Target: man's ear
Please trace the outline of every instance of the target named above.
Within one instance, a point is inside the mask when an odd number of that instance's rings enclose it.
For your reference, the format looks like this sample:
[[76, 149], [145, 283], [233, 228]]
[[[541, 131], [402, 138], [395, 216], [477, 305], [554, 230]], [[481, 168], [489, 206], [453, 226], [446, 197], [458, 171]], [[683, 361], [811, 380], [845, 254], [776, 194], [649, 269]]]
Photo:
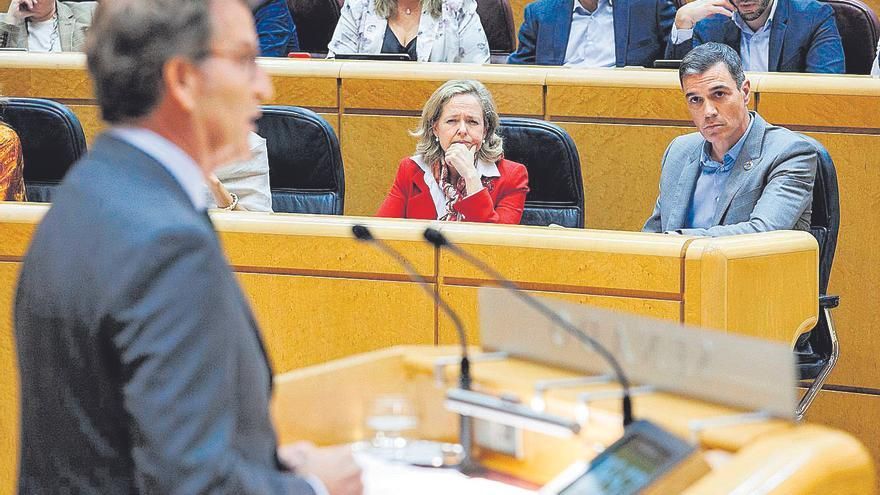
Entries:
[[165, 86], [166, 96], [178, 106], [186, 111], [191, 112], [196, 108], [197, 95], [201, 79], [198, 73], [198, 69], [192, 61], [181, 57], [173, 57], [167, 61], [163, 69], [163, 81]]
[[745, 107], [746, 106], [747, 108], [750, 101], [751, 96], [750, 85], [750, 81], [746, 78], [743, 82], [741, 87], [741, 91], [743, 94]]

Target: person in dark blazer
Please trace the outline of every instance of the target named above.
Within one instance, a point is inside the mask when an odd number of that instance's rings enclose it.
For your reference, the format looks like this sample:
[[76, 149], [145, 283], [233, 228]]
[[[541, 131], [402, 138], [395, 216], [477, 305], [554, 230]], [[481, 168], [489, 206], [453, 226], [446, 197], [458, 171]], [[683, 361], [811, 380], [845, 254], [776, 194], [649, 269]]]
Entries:
[[508, 57], [508, 64], [548, 65], [567, 65], [582, 67], [638, 66], [653, 67], [654, 61], [661, 58], [667, 43], [670, 29], [675, 15], [675, 7], [671, 0], [539, 0], [528, 5], [525, 10], [524, 19], [518, 35], [519, 43], [517, 51]]
[[247, 136], [259, 114], [259, 102], [272, 94], [269, 78], [255, 62], [259, 47], [249, 8], [244, 0], [116, 0], [100, 4], [86, 45], [88, 65], [103, 118], [112, 126], [69, 172], [37, 230], [22, 266], [15, 304], [15, 336], [22, 392], [19, 493], [170, 494], [223, 493], [248, 494], [361, 494], [359, 471], [348, 452], [336, 449], [276, 448], [276, 436], [268, 413], [272, 376], [257, 324], [227, 262], [205, 209], [203, 189], [206, 176], [221, 164], [248, 154]]
[[642, 231], [704, 236], [720, 236], [782, 230], [810, 230], [812, 194], [818, 162], [818, 151], [808, 142], [789, 130], [769, 124], [757, 113], [748, 111], [750, 85], [735, 50], [723, 44], [707, 43], [694, 49], [682, 61], [679, 74], [688, 109], [700, 132], [678, 137], [669, 145], [663, 158], [658, 200]]
[[845, 73], [845, 63], [842, 42], [831, 5], [813, 0], [697, 0], [684, 6], [677, 12], [665, 58], [680, 59], [695, 46], [712, 41], [726, 44], [739, 53], [745, 70], [761, 72], [790, 72]]
[[287, 0], [262, 0], [253, 10], [260, 47], [261, 56], [268, 57], [287, 57], [288, 53], [300, 51], [297, 32], [292, 13], [289, 8]]
[[419, 139], [415, 155], [401, 161], [391, 189], [379, 209], [378, 216], [382, 217], [515, 224], [520, 223], [528, 190], [528, 175], [524, 165], [503, 158], [503, 141], [497, 133], [499, 119], [492, 97], [483, 84], [475, 80], [450, 80], [436, 90], [425, 104], [419, 127], [413, 134]]

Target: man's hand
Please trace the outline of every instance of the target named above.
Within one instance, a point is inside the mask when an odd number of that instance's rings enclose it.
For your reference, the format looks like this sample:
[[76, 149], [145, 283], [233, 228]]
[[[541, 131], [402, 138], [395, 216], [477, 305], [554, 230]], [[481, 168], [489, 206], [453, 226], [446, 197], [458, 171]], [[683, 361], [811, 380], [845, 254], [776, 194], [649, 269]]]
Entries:
[[675, 19], [675, 25], [676, 29], [692, 29], [696, 23], [712, 15], [720, 14], [731, 18], [736, 9], [730, 0], [695, 0], [683, 6], [677, 11]]
[[35, 15], [34, 8], [39, 1], [51, 1], [49, 0], [11, 0], [7, 14], [7, 19], [11, 20], [14, 23], [20, 23], [29, 18]]
[[337, 447], [317, 448], [309, 443], [302, 442], [280, 447], [277, 455], [283, 464], [294, 470], [299, 474], [315, 476], [322, 482], [330, 495], [361, 495], [363, 491], [363, 485], [361, 479], [361, 470], [354, 460], [349, 447]]

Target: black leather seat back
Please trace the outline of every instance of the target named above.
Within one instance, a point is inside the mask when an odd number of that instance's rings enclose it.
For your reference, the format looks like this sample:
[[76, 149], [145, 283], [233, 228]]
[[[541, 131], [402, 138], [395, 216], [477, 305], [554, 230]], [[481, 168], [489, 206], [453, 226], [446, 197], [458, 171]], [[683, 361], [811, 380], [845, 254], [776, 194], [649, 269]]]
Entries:
[[504, 158], [524, 164], [528, 170], [530, 191], [527, 197], [524, 214], [520, 223], [524, 225], [548, 225], [552, 223], [571, 228], [583, 228], [585, 220], [583, 187], [580, 162], [577, 149], [571, 137], [560, 127], [542, 120], [523, 118], [502, 118], [499, 133], [504, 139]]
[[340, 16], [340, 4], [335, 0], [288, 0], [288, 6], [293, 16], [301, 51], [325, 55], [328, 51], [328, 46]]
[[516, 50], [516, 36], [512, 10], [508, 0], [477, 0], [477, 12], [479, 16], [487, 38], [490, 50], [493, 55], [507, 55]]
[[818, 150], [819, 159], [813, 193], [811, 224], [811, 232], [816, 238], [819, 245], [820, 264], [819, 269], [819, 286], [820, 294], [826, 294], [836, 247], [840, 223], [839, 192], [836, 171], [833, 161], [823, 145], [809, 136], [800, 135]]
[[258, 123], [258, 132], [267, 142], [273, 210], [277, 212], [327, 214], [342, 215], [344, 206], [344, 171], [338, 139], [333, 129], [326, 121], [311, 110], [288, 106], [266, 106]]
[[880, 35], [880, 22], [874, 12], [864, 3], [860, 0], [819, 0], [830, 5], [834, 10], [836, 23], [842, 39], [847, 74], [870, 74], [871, 66], [875, 56], [874, 52]]
[[68, 107], [50, 100], [31, 98], [10, 98], [0, 103], [0, 118], [16, 131], [21, 141], [24, 160], [24, 176], [28, 200], [34, 202], [51, 202], [52, 191], [61, 181], [69, 169], [86, 151], [86, 142], [83, 130], [79, 121]]

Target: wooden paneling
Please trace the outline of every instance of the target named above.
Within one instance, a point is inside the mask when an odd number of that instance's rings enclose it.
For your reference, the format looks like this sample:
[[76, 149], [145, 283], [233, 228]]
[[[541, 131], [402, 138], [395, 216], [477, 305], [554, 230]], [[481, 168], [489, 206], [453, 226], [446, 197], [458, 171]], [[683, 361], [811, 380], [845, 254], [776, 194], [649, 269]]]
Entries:
[[374, 215], [390, 189], [401, 159], [415, 154], [416, 139], [409, 136], [408, 131], [418, 127], [419, 119], [415, 117], [408, 117], [365, 115], [343, 115], [341, 119], [342, 133], [342, 154], [345, 165], [346, 185], [345, 215]]
[[[831, 391], [823, 390], [819, 394], [806, 415], [806, 421], [822, 424], [848, 432], [861, 441], [869, 450], [874, 461], [876, 470], [880, 473], [880, 421], [880, 395]], [[880, 477], [876, 487], [880, 492]]]
[[586, 228], [638, 231], [650, 216], [657, 198], [661, 161], [666, 148], [675, 137], [695, 131], [695, 128], [651, 125], [634, 125], [579, 123], [557, 123], [569, 133], [577, 145], [581, 164], [585, 201]]
[[402, 282], [240, 273], [239, 278], [260, 323], [265, 343], [276, 373], [280, 373], [346, 356], [397, 345], [412, 344], [434, 344], [433, 303], [415, 283]]
[[0, 314], [5, 315], [0, 321], [0, 396], [5, 397], [0, 403], [0, 493], [12, 493], [17, 477], [19, 426], [19, 391], [12, 323], [12, 313], [16, 283], [21, 263], [0, 262]]
[[779, 74], [771, 77], [765, 75], [756, 85], [759, 96], [758, 108], [764, 118], [777, 125], [805, 127], [878, 129], [878, 122], [876, 116], [880, 111], [880, 80], [861, 76], [834, 76], [813, 74], [805, 75]]
[[64, 60], [70, 60], [70, 56], [75, 60], [81, 60], [83, 66], [72, 65], [68, 68], [36, 68], [24, 66], [5, 64], [0, 69], [0, 88], [3, 92], [3, 96], [10, 97], [18, 96], [22, 97], [31, 96], [54, 99], [81, 99], [88, 100], [93, 98], [91, 83], [84, 68], [84, 56], [78, 55], [66, 55]]
[[[774, 340], [792, 344], [800, 334], [811, 329], [817, 321], [818, 277], [814, 267], [818, 265], [818, 249], [815, 239], [806, 232], [775, 232], [764, 234], [755, 234], [714, 238], [697, 238], [688, 245], [685, 265], [684, 322], [694, 325], [719, 329], [744, 335]], [[802, 293], [810, 293], [810, 297], [791, 298], [793, 287]], [[756, 235], [760, 235], [760, 247], [756, 247]]]
[[880, 170], [877, 159], [880, 154], [880, 135], [829, 133], [808, 133], [824, 145], [834, 160], [837, 171], [841, 202], [841, 228], [828, 291], [841, 296], [841, 305], [832, 312], [841, 347], [841, 357], [829, 381], [833, 384], [880, 389], [880, 340], [876, 339], [874, 329], [880, 327], [880, 315], [876, 310], [877, 295], [880, 290], [880, 269], [874, 249], [880, 244], [880, 232], [877, 228], [877, 213], [880, 209]]
[[[342, 84], [342, 105], [346, 111], [353, 109], [370, 109], [420, 112], [431, 93], [444, 82], [451, 79], [480, 79], [493, 94], [498, 111], [503, 114], [509, 114], [541, 116], [544, 110], [543, 99], [544, 69], [507, 66], [488, 67], [464, 64], [419, 64], [417, 70], [400, 70], [411, 66], [397, 64], [361, 63], [349, 63], [344, 65], [341, 72]], [[388, 71], [394, 72], [396, 77], [388, 78]]]
[[107, 127], [102, 120], [100, 114], [100, 108], [95, 104], [86, 104], [84, 105], [76, 104], [67, 105], [76, 116], [80, 122], [83, 128], [86, 140], [89, 145], [93, 142], [95, 137]]
[[339, 104], [338, 97], [338, 85], [337, 80], [342, 64], [332, 61], [319, 60], [306, 62], [301, 64], [293, 64], [285, 59], [262, 58], [259, 63], [266, 71], [270, 75], [274, 89], [274, 97], [265, 103], [302, 106], [307, 107], [337, 108]]

